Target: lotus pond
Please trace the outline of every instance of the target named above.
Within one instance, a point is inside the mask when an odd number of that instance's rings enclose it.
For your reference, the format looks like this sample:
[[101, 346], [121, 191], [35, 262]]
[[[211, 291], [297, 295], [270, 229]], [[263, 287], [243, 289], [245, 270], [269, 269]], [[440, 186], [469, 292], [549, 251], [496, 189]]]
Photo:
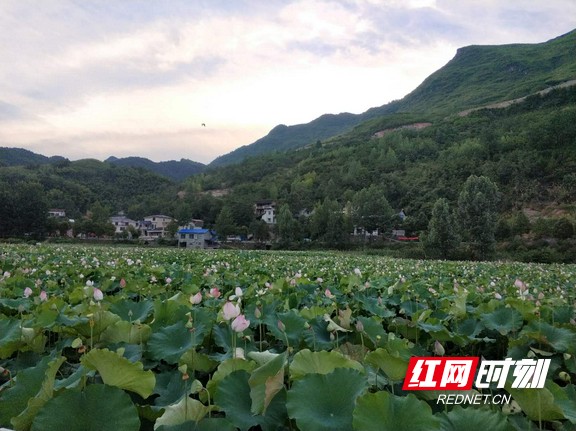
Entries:
[[[404, 260], [340, 253], [211, 251], [35, 245], [0, 245], [0, 426], [18, 430], [305, 430], [483, 430], [576, 429], [576, 282], [576, 266], [509, 263], [444, 262]], [[483, 392], [511, 394], [514, 401], [507, 405], [443, 405], [436, 402], [441, 391], [402, 391], [402, 385], [411, 356], [479, 356], [485, 359], [547, 358], [552, 360], [544, 389], [489, 388]]]

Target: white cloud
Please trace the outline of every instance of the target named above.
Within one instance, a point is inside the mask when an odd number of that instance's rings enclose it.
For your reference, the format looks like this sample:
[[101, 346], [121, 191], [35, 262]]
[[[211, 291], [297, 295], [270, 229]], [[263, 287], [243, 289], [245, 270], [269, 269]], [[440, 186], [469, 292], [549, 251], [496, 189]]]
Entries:
[[[571, 0], [550, 0], [543, 2], [481, 0], [299, 0], [295, 1], [192, 4], [182, 0], [168, 0], [161, 3], [130, 0], [116, 2], [53, 0], [40, 3], [30, 0], [6, 0], [0, 3], [0, 49], [3, 53], [3, 66], [0, 70], [0, 90], [2, 105], [10, 116], [0, 129], [0, 145], [23, 145], [44, 153], [106, 157], [110, 155], [139, 155], [161, 159], [187, 157], [205, 162], [238, 146], [249, 144], [279, 123], [292, 124], [310, 121], [324, 113], [359, 112], [404, 96], [454, 55], [456, 48], [471, 44], [541, 42], [576, 27], [576, 3]], [[161, 152], [154, 143], [164, 141]], [[191, 148], [199, 153], [184, 156]]]

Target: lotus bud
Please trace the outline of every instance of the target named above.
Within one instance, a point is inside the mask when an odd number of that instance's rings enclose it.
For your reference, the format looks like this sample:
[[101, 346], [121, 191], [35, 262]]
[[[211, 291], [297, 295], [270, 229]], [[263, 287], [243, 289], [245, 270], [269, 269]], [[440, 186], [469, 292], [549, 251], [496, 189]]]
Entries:
[[445, 352], [445, 350], [441, 343], [437, 340], [436, 340], [434, 344], [434, 353], [439, 356], [444, 356]]

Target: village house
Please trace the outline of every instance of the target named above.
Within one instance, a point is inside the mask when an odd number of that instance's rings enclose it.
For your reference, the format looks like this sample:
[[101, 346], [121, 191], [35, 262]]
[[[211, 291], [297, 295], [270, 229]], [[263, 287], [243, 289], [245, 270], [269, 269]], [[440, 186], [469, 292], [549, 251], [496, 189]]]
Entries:
[[195, 228], [183, 228], [178, 230], [176, 237], [178, 240], [178, 247], [186, 248], [201, 249], [210, 248], [216, 246], [216, 233], [208, 229], [193, 227]]
[[143, 220], [139, 222], [137, 227], [141, 234], [142, 239], [152, 240], [168, 236], [168, 232], [167, 229], [169, 224], [175, 220], [171, 217], [166, 215], [152, 215], [143, 218]]
[[136, 228], [137, 222], [129, 218], [123, 214], [120, 214], [110, 217], [110, 221], [115, 227], [115, 234], [121, 234], [127, 230], [130, 225]]
[[254, 213], [257, 218], [262, 220], [268, 224], [276, 224], [276, 220], [275, 207], [276, 205], [274, 201], [268, 200], [264, 200], [256, 202], [255, 207]]
[[48, 212], [48, 216], [54, 218], [64, 218], [66, 217], [66, 213], [64, 209], [49, 209]]

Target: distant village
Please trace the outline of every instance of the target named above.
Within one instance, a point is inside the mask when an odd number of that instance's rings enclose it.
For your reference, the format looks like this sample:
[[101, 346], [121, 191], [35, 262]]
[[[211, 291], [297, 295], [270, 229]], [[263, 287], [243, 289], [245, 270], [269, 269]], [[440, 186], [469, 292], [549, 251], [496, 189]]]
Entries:
[[[108, 219], [114, 228], [113, 239], [137, 240], [142, 243], [147, 244], [157, 242], [161, 240], [175, 240], [179, 248], [203, 249], [212, 248], [217, 248], [221, 242], [233, 242], [252, 241], [252, 234], [245, 237], [238, 235], [229, 235], [224, 238], [220, 238], [215, 230], [204, 227], [204, 221], [200, 219], [193, 219], [184, 224], [179, 224], [175, 218], [162, 214], [149, 215], [140, 220], [134, 220], [126, 216], [122, 211]], [[276, 203], [270, 199], [254, 203], [254, 219], [264, 221], [272, 232], [277, 222], [276, 215]], [[378, 230], [368, 231], [361, 227], [355, 226], [351, 235], [355, 237], [379, 237], [384, 234]], [[404, 230], [394, 228], [387, 236], [391, 239], [399, 241], [412, 241], [419, 239], [416, 237], [407, 237]], [[49, 209], [48, 214], [49, 218], [64, 220], [67, 213], [62, 209]], [[94, 234], [77, 234], [75, 238], [86, 239], [95, 238]], [[71, 238], [75, 237], [73, 228], [61, 235]], [[397, 215], [402, 222], [406, 216], [403, 209]], [[301, 217], [308, 217], [313, 213], [306, 211], [297, 215]], [[74, 220], [68, 219], [70, 226], [74, 225]]]

